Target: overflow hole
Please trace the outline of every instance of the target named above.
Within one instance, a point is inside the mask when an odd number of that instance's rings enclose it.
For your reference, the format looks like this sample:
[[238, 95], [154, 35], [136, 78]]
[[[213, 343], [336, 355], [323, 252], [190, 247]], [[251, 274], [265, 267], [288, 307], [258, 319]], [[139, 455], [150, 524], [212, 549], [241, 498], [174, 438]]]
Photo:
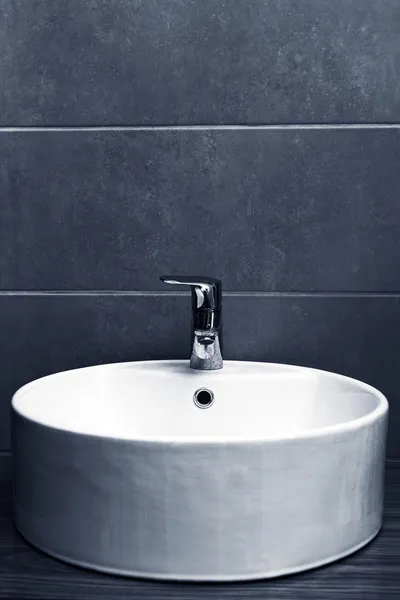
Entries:
[[213, 392], [205, 388], [199, 388], [194, 394], [194, 403], [200, 408], [208, 408], [212, 405], [214, 400], [214, 396]]

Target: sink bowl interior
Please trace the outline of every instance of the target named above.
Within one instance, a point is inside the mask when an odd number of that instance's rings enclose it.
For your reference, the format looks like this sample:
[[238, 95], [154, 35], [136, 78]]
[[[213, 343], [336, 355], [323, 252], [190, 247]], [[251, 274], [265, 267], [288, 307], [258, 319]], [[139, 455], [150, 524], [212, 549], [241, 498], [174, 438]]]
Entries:
[[[190, 370], [187, 361], [151, 361], [136, 363], [121, 363], [84, 368], [48, 376], [26, 385], [17, 392], [13, 399], [13, 407], [20, 415], [44, 425], [77, 433], [123, 439], [193, 441], [217, 441], [253, 439], [272, 440], [322, 434], [354, 427], [366, 420], [376, 418], [376, 413], [385, 409], [386, 400], [382, 394], [370, 386], [347, 377], [307, 368], [263, 363], [247, 363], [226, 361], [223, 370], [208, 372]], [[214, 403], [206, 410], [200, 409], [193, 401], [194, 391], [205, 386], [214, 393]]]

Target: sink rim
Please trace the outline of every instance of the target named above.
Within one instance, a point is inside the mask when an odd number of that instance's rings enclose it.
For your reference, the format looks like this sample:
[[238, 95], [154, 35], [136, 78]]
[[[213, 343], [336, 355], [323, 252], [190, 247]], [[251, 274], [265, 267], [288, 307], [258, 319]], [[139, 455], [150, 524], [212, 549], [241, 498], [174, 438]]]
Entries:
[[[227, 444], [231, 445], [283, 443], [320, 438], [326, 438], [339, 434], [348, 433], [369, 425], [388, 414], [389, 404], [385, 395], [376, 388], [360, 380], [334, 372], [315, 368], [286, 363], [251, 361], [225, 360], [224, 364], [247, 366], [279, 367], [298, 370], [300, 372], [311, 372], [355, 385], [360, 389], [372, 395], [378, 402], [376, 407], [370, 413], [349, 421], [274, 437], [262, 437], [212, 436], [208, 437], [186, 436], [138, 436], [130, 438], [111, 435], [100, 435], [96, 433], [76, 431], [72, 429], [49, 425], [27, 415], [16, 406], [21, 397], [39, 385], [42, 381], [64, 376], [70, 373], [81, 372], [92, 369], [106, 368], [110, 369], [127, 366], [162, 365], [187, 365], [189, 370], [189, 362], [185, 359], [163, 359], [161, 360], [145, 360], [104, 363], [60, 371], [35, 379], [21, 386], [13, 395], [11, 401], [12, 411], [21, 418], [49, 430], [62, 432], [66, 434], [116, 441], [120, 442], [138, 444], [182, 445], [191, 444], [205, 445], [209, 446]], [[216, 374], [222, 375], [223, 371], [195, 371], [199, 373]]]

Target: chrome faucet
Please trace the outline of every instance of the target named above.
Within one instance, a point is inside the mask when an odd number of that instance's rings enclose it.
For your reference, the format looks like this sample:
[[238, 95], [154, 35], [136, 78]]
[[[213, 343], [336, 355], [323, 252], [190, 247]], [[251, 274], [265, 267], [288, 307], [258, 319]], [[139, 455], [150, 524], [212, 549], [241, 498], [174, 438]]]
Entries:
[[222, 300], [222, 288], [221, 281], [212, 277], [194, 276], [164, 275], [159, 278], [165, 283], [190, 286], [192, 291], [192, 349], [190, 361], [190, 368], [198, 370], [216, 370], [223, 368], [223, 361], [221, 351], [221, 339], [222, 335], [221, 322]]

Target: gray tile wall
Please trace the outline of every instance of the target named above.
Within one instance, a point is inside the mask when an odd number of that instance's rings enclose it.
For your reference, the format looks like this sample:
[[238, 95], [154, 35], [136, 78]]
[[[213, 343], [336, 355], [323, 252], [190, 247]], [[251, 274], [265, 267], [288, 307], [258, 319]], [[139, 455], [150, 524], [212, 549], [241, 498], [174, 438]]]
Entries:
[[400, 57], [400, 9], [397, 0], [348, 1], [242, 0], [119, 0], [52, 3], [0, 0], [0, 419], [0, 452], [10, 449], [9, 420], [11, 394], [31, 379], [59, 370], [117, 360], [188, 356], [190, 305], [187, 295], [164, 289], [157, 276], [164, 271], [203, 272], [223, 278], [225, 292], [225, 358], [280, 361], [328, 369], [366, 380], [387, 394], [391, 405], [388, 457], [400, 457], [400, 401], [397, 364], [400, 353]]
[[351, 122], [396, 122], [400, 104], [400, 43], [399, 36], [400, 8], [398, 0], [305, 0], [126, 0], [70, 0], [66, 2], [44, 2], [40, 0], [0, 0], [2, 20], [0, 42], [0, 123], [4, 125], [44, 125], [165, 124]]

